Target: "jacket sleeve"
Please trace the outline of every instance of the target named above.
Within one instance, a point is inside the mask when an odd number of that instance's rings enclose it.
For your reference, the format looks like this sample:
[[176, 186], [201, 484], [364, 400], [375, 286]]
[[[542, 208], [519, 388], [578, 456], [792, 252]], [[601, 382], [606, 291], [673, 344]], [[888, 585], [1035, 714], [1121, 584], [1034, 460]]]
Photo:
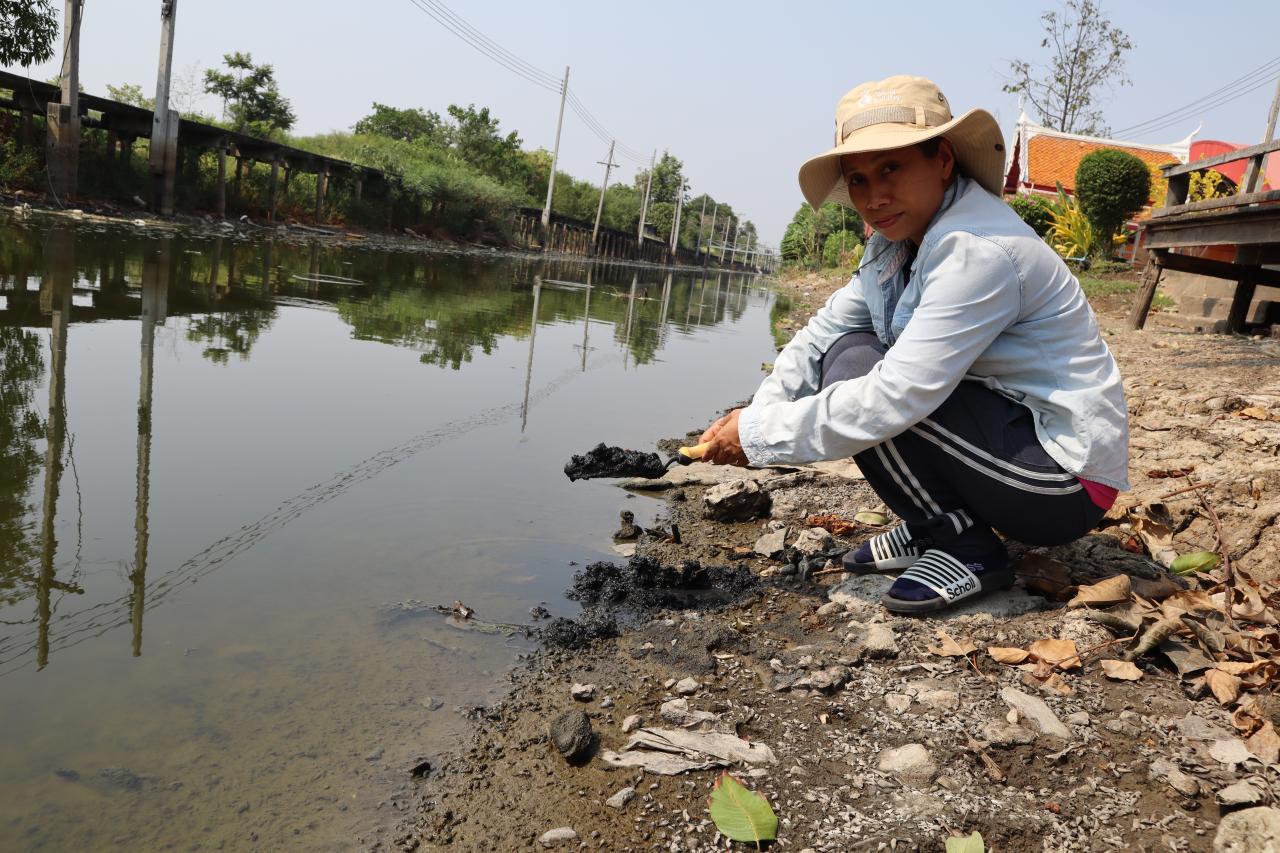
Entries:
[[868, 375], [833, 384], [818, 392], [812, 382], [802, 387], [809, 395], [788, 400], [758, 395], [740, 417], [739, 430], [743, 449], [752, 466], [848, 457], [895, 436], [930, 414], [949, 397], [971, 366], [1000, 333], [1018, 320], [1021, 309], [1021, 280], [1009, 255], [993, 242], [966, 232], [953, 232], [943, 236], [922, 261], [922, 298], [896, 343]]
[[773, 370], [753, 395], [752, 406], [789, 401], [815, 393], [819, 388], [822, 357], [843, 334], [854, 331], [873, 331], [873, 326], [859, 274], [855, 273], [846, 285], [831, 295], [825, 304], [776, 357]]

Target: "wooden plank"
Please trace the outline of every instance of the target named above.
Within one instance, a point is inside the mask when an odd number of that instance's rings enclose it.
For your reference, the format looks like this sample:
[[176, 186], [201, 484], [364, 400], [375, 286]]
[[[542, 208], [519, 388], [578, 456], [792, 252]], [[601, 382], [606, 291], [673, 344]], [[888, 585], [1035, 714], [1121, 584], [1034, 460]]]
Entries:
[[[1280, 190], [1264, 191], [1203, 200], [1198, 202], [1169, 206], [1153, 210], [1151, 216], [1153, 220], [1192, 212], [1240, 207], [1255, 204], [1273, 202], [1280, 202]], [[1172, 181], [1170, 191], [1172, 195]]]
[[1141, 288], [1128, 318], [1128, 325], [1130, 329], [1139, 330], [1144, 327], [1162, 271], [1160, 263], [1162, 253], [1152, 252], [1143, 273]]
[[1150, 249], [1177, 248], [1192, 246], [1265, 244], [1280, 243], [1280, 209], [1268, 217], [1254, 217], [1247, 220], [1222, 218], [1193, 219], [1158, 223], [1150, 221], [1146, 226], [1146, 236], [1143, 243]]
[[[1158, 253], [1160, 265], [1169, 270], [1225, 279], [1238, 280], [1246, 267], [1235, 263], [1213, 260], [1194, 256], [1162, 251]], [[1268, 286], [1280, 286], [1280, 271], [1251, 266], [1252, 276], [1256, 283]]]
[[1204, 170], [1226, 163], [1250, 158], [1254, 156], [1280, 150], [1280, 140], [1272, 140], [1211, 157], [1205, 158], [1185, 164], [1176, 164], [1160, 167], [1165, 177], [1169, 178]]

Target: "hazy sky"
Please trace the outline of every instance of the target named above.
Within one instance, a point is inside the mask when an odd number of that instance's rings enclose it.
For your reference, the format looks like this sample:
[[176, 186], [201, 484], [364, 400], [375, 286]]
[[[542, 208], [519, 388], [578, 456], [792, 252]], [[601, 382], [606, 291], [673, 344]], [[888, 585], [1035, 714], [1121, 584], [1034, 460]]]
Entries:
[[[1017, 99], [1000, 91], [1010, 58], [1041, 59], [1039, 14], [1057, 3], [998, 0], [990, 2], [668, 2], [613, 4], [575, 0], [553, 3], [448, 0], [455, 14], [531, 65], [558, 77], [571, 65], [570, 89], [607, 130], [636, 152], [668, 149], [683, 161], [694, 192], [708, 191], [757, 223], [763, 240], [776, 245], [801, 199], [794, 176], [802, 160], [830, 146], [834, 105], [842, 93], [862, 81], [904, 72], [934, 78], [958, 112], [978, 105], [992, 111], [1009, 136], [1017, 119]], [[559, 96], [515, 75], [469, 46], [407, 0], [221, 0], [216, 3], [179, 0], [174, 68], [189, 72], [219, 63], [222, 54], [238, 50], [273, 64], [283, 93], [293, 101], [300, 134], [347, 128], [369, 111], [371, 101], [443, 112], [450, 103], [488, 105], [506, 129], [517, 129], [527, 147], [552, 147]], [[1143, 3], [1100, 0], [1114, 23], [1128, 33], [1135, 45], [1127, 63], [1132, 85], [1115, 90], [1106, 103], [1106, 119], [1117, 130], [1180, 108], [1280, 56], [1280, 5], [1273, 0], [1212, 3], [1167, 0], [1156, 8]], [[86, 0], [82, 36], [82, 80], [87, 92], [105, 94], [105, 84], [137, 83], [155, 93], [160, 0]], [[1260, 140], [1275, 83], [1136, 139], [1151, 142], [1178, 141], [1204, 122], [1200, 136], [1250, 144]], [[560, 168], [597, 182], [607, 147], [575, 115], [566, 111]], [[31, 70], [43, 80], [58, 74], [54, 62]], [[621, 180], [631, 180], [637, 164], [621, 157]], [[215, 113], [219, 105], [207, 99], [200, 108]]]

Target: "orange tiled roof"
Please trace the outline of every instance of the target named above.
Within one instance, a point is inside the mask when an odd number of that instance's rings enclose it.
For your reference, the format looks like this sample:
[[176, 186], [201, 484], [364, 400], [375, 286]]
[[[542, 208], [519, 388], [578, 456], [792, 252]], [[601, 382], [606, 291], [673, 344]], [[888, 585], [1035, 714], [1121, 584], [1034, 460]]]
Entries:
[[1168, 152], [1116, 144], [1107, 145], [1045, 135], [1035, 135], [1028, 141], [1028, 180], [1035, 185], [1052, 189], [1059, 181], [1067, 191], [1074, 192], [1074, 179], [1080, 160], [1093, 151], [1110, 148], [1131, 153], [1152, 167], [1174, 162], [1178, 159]]

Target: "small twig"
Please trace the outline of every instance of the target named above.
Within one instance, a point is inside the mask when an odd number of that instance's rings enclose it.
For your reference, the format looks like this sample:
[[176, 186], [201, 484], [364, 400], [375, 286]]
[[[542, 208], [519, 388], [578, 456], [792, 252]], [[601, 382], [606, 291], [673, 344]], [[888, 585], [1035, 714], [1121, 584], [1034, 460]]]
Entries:
[[1205, 488], [1212, 488], [1217, 484], [1211, 483], [1203, 482], [1201, 483], [1195, 483], [1191, 485], [1160, 496], [1158, 500], [1166, 500], [1185, 493]]
[[1083, 664], [1094, 653], [1100, 650], [1113, 645], [1132, 641], [1138, 636], [1136, 635], [1125, 637], [1119, 637], [1093, 645], [1077, 653]]
[[1225, 606], [1225, 620], [1228, 627], [1234, 628], [1233, 612], [1235, 585], [1235, 577], [1229, 553], [1226, 548], [1220, 518], [1209, 503], [1204, 494], [1197, 490], [1196, 494], [1203, 508], [1209, 516], [1215, 528], [1216, 541], [1215, 550], [1223, 559], [1224, 584], [1227, 588]]

